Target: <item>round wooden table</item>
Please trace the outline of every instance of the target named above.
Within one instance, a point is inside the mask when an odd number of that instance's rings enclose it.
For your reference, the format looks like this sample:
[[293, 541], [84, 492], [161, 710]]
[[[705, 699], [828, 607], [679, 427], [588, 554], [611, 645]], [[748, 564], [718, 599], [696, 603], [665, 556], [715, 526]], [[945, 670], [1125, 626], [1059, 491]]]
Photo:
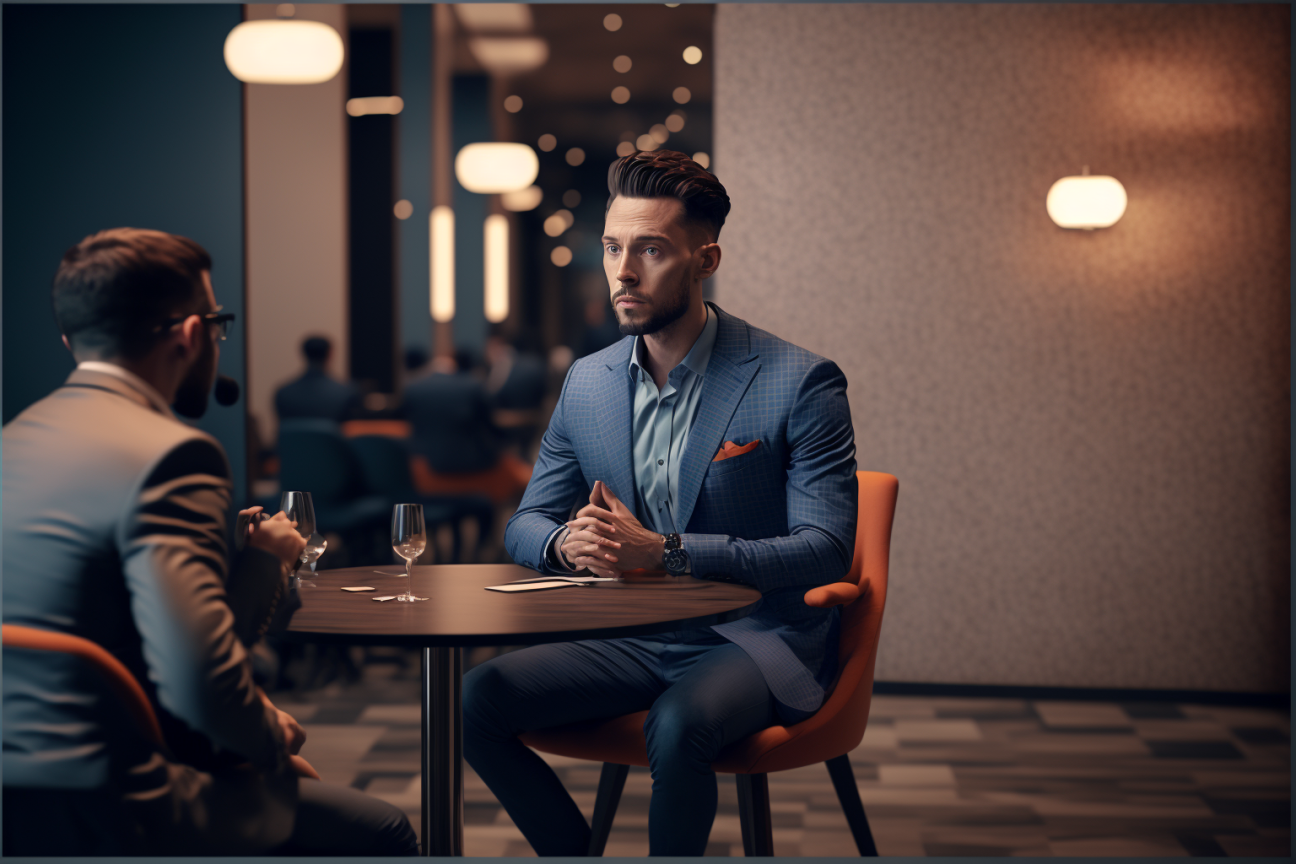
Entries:
[[[376, 602], [371, 598], [402, 593], [406, 582], [400, 565], [327, 570], [305, 576], [317, 586], [298, 590], [301, 603], [280, 635], [298, 641], [391, 645], [422, 648], [422, 850], [425, 855], [462, 856], [463, 794], [461, 709], [462, 647], [484, 645], [516, 645], [633, 636], [722, 623], [746, 617], [760, 599], [759, 592], [748, 586], [661, 575], [634, 577], [629, 581], [514, 593], [486, 591], [485, 587], [543, 575], [514, 564], [415, 566], [412, 586], [415, 595], [430, 598], [420, 603]], [[340, 590], [344, 586], [373, 586], [376, 591], [352, 593]]]

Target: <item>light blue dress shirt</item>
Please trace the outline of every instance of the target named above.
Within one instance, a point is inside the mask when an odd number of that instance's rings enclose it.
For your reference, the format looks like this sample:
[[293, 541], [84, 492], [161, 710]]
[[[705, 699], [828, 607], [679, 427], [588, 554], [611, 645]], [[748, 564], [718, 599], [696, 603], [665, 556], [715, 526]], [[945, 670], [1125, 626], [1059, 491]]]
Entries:
[[[635, 385], [632, 415], [632, 453], [638, 514], [642, 525], [660, 534], [682, 533], [685, 527], [673, 525], [680, 466], [690, 430], [700, 403], [703, 381], [716, 339], [719, 318], [706, 306], [707, 322], [689, 352], [668, 375], [666, 383], [660, 390], [640, 361], [644, 337], [636, 337], [627, 371]], [[563, 526], [548, 538], [546, 557], [568, 566], [561, 554], [551, 554], [554, 543], [565, 539], [567, 529]]]
[[668, 374], [666, 383], [660, 390], [640, 361], [645, 348], [642, 337], [636, 337], [627, 372], [635, 382], [632, 421], [632, 440], [637, 508], [642, 525], [660, 534], [679, 533], [685, 528], [674, 524], [674, 515], [679, 509], [676, 500], [681, 460], [700, 401], [702, 384], [716, 338], [718, 320], [707, 306], [707, 322], [687, 355]]

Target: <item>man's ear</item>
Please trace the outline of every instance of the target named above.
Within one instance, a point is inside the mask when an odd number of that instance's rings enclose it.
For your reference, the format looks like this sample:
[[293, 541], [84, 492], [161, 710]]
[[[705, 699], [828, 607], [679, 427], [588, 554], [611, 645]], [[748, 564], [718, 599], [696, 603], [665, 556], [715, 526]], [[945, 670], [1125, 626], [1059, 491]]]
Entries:
[[699, 266], [698, 275], [699, 279], [705, 279], [711, 277], [719, 267], [722, 255], [721, 248], [718, 243], [710, 242], [699, 248]]
[[176, 330], [179, 336], [178, 343], [186, 356], [201, 350], [201, 344], [200, 339], [205, 336], [205, 323], [199, 315], [193, 314], [185, 318]]

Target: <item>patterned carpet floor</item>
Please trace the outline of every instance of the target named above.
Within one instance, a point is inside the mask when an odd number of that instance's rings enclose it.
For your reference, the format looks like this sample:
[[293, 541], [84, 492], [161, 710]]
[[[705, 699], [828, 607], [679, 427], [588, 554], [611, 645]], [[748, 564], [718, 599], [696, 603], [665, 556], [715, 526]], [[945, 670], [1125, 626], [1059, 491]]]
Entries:
[[[1290, 714], [1281, 710], [1156, 702], [1132, 703], [880, 696], [874, 698], [868, 732], [850, 759], [880, 853], [885, 856], [1289, 856], [1291, 849]], [[394, 652], [321, 686], [279, 691], [274, 701], [301, 721], [309, 737], [303, 752], [327, 781], [355, 786], [403, 808], [418, 831], [420, 807], [418, 669], [415, 657]], [[824, 766], [769, 775], [775, 854], [788, 857], [853, 856], [857, 853]], [[479, 777], [465, 768], [465, 853], [470, 856], [532, 856], [532, 850]], [[645, 768], [631, 771], [605, 855], [646, 856], [650, 778]], [[706, 855], [742, 856], [734, 778], [721, 775], [719, 808]], [[587, 817], [592, 813], [600, 765], [547, 756]]]

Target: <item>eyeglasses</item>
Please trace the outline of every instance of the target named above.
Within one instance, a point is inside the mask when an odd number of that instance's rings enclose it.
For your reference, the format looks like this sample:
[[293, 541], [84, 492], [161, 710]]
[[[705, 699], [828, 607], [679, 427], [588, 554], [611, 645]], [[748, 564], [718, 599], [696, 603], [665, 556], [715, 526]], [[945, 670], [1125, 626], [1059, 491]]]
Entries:
[[[223, 313], [218, 310], [222, 307], [217, 307], [217, 311], [199, 315], [206, 323], [216, 325], [219, 339], [224, 342], [227, 338], [231, 323], [236, 319], [235, 313]], [[190, 316], [186, 315], [166, 319], [154, 332], [160, 332], [181, 323]]]

